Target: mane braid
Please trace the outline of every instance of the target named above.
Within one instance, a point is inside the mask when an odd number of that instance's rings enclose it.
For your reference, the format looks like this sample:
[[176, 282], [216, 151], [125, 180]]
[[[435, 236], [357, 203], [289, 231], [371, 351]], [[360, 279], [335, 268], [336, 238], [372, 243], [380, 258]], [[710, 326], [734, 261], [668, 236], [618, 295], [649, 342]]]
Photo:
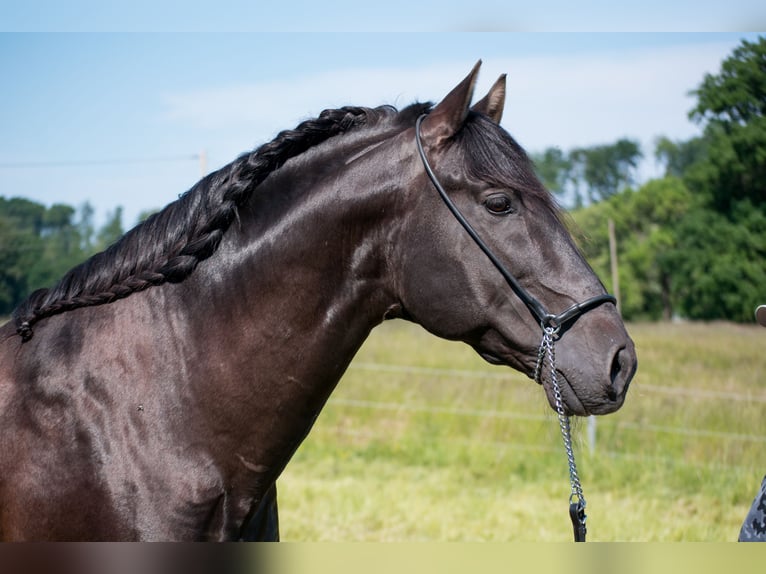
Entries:
[[169, 282], [181, 282], [191, 274], [200, 262], [210, 257], [217, 249], [224, 234], [236, 217], [238, 209], [249, 199], [257, 186], [270, 174], [291, 158], [332, 137], [362, 125], [390, 110], [381, 108], [344, 107], [339, 109], [323, 111], [318, 118], [304, 121], [294, 129], [280, 132], [275, 139], [204, 178], [177, 200], [127, 233], [115, 244], [70, 270], [52, 288], [35, 291], [15, 309], [12, 316], [17, 332], [25, 343], [33, 336], [32, 326], [41, 319], [82, 307], [106, 304], [154, 286]]

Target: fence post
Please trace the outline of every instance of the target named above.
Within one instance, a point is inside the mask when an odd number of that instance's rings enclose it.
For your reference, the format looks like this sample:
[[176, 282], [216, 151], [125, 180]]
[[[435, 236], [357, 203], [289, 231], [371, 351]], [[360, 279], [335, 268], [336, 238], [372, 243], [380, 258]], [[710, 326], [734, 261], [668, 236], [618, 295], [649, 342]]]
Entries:
[[589, 449], [591, 454], [595, 453], [596, 443], [596, 427], [597, 425], [595, 416], [591, 415], [586, 419], [588, 420], [587, 427], [587, 436]]
[[621, 299], [619, 285], [618, 260], [617, 257], [617, 244], [614, 221], [610, 218], [608, 220], [608, 229], [611, 273], [612, 281], [612, 292], [616, 299], [616, 305], [618, 313], [621, 314]]

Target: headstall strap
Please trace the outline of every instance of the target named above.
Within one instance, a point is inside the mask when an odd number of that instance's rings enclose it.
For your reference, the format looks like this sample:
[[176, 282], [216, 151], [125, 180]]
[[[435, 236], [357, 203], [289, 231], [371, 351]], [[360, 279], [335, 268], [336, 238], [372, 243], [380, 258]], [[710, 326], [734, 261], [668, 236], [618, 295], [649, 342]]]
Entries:
[[423, 114], [417, 119], [415, 129], [416, 145], [426, 173], [449, 210], [504, 278], [512, 290], [526, 306], [541, 326], [543, 333], [535, 373], [535, 380], [542, 385], [545, 357], [548, 357], [551, 385], [554, 395], [554, 401], [569, 466], [571, 488], [569, 513], [573, 526], [575, 542], [584, 542], [586, 535], [586, 519], [585, 510], [586, 504], [577, 470], [572, 446], [570, 422], [565, 410], [560, 387], [557, 379], [554, 348], [554, 343], [563, 333], [562, 328], [575, 321], [584, 313], [606, 303], [616, 304], [615, 296], [607, 294], [597, 295], [580, 303], [576, 303], [558, 315], [549, 313], [543, 304], [539, 301], [524, 288], [477, 233], [450, 198], [440, 183], [429, 163], [421, 140], [420, 126], [427, 114]]

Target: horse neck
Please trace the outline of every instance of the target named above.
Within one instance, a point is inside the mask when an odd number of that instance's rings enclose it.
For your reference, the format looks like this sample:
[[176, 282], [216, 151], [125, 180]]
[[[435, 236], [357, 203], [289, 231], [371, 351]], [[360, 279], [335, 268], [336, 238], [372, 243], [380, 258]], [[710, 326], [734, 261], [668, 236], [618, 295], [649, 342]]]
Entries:
[[260, 386], [279, 385], [286, 394], [294, 391], [283, 381], [311, 381], [313, 403], [320, 407], [371, 330], [397, 304], [387, 254], [402, 216], [397, 213], [397, 192], [390, 184], [393, 166], [376, 160], [382, 155], [370, 152], [348, 163], [320, 151], [288, 163], [259, 187], [249, 204], [241, 210], [239, 223], [231, 227], [216, 255], [202, 265], [181, 291], [187, 299], [184, 307], [191, 310], [192, 333], [198, 333], [211, 352], [234, 358], [235, 367], [226, 367], [225, 377], [244, 372], [249, 379], [257, 372]]

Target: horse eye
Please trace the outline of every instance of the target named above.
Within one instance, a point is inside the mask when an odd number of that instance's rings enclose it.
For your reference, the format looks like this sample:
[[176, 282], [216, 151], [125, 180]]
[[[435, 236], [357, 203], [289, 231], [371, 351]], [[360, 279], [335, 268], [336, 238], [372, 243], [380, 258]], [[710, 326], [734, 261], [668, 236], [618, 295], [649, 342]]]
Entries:
[[496, 194], [487, 198], [484, 203], [485, 208], [491, 213], [497, 215], [506, 215], [515, 212], [515, 209], [511, 200], [507, 195], [501, 194]]

